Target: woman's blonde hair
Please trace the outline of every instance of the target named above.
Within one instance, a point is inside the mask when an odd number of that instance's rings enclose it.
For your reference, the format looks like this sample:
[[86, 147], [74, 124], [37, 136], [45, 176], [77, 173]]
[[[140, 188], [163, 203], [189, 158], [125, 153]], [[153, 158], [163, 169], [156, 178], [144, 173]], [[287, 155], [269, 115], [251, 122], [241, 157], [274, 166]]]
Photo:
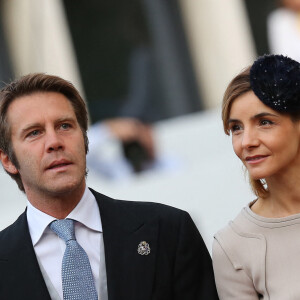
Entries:
[[[250, 83], [250, 70], [251, 66], [249, 66], [236, 76], [232, 80], [229, 84], [224, 94], [222, 106], [222, 113], [223, 127], [226, 134], [230, 136], [230, 131], [228, 125], [228, 123], [231, 107], [235, 99], [250, 91], [252, 91]], [[265, 198], [270, 194], [263, 179], [254, 180], [249, 175], [249, 181], [252, 189], [255, 195], [261, 198]]]

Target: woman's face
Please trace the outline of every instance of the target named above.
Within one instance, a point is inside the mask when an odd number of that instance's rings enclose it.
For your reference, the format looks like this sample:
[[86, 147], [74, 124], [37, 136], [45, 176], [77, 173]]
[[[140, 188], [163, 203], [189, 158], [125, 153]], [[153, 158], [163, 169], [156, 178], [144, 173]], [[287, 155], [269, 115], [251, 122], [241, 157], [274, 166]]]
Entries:
[[229, 116], [228, 125], [232, 138], [233, 149], [248, 170], [250, 175], [254, 180], [271, 177], [282, 173], [288, 171], [290, 167], [296, 163], [300, 164], [300, 121], [293, 122], [289, 116], [278, 113], [262, 103], [251, 90], [234, 100], [232, 104]]

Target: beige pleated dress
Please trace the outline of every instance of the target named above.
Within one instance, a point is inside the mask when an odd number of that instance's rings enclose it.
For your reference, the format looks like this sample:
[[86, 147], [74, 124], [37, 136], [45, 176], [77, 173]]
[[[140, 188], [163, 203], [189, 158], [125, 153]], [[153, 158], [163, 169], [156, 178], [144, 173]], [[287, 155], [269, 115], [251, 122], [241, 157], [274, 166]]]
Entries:
[[217, 289], [219, 294], [220, 300], [250, 300], [254, 299], [275, 300], [300, 300], [300, 214], [293, 215], [282, 218], [267, 218], [257, 215], [247, 206], [240, 212], [238, 216], [223, 229], [216, 234], [213, 245], [213, 262]]

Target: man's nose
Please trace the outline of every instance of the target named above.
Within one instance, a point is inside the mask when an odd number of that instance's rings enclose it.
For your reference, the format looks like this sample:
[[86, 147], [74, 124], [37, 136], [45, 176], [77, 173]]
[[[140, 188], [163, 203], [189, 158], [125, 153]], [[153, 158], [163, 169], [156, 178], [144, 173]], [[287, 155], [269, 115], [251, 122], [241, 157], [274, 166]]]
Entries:
[[50, 132], [48, 131], [46, 135], [46, 151], [49, 152], [61, 150], [65, 149], [64, 148], [64, 143], [63, 139], [55, 130], [51, 130]]

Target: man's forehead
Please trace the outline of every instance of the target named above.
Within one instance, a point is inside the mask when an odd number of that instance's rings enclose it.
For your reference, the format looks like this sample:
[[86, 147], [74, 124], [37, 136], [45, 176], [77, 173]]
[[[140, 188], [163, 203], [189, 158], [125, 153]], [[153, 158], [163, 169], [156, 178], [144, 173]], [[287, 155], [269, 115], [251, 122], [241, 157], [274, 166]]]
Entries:
[[[36, 92], [16, 97], [10, 104], [8, 107], [7, 111], [11, 110], [29, 108], [36, 108], [36, 107], [40, 108], [44, 108], [52, 104], [62, 107], [66, 109], [69, 109], [74, 112], [74, 109], [70, 100], [64, 95], [60, 93], [51, 91], [43, 92], [38, 91]], [[47, 102], [47, 106], [46, 104], [45, 102]]]
[[74, 109], [70, 101], [62, 94], [55, 92], [37, 92], [32, 94], [22, 96], [14, 99], [8, 108], [7, 115], [9, 124], [13, 126], [18, 125], [24, 124], [30, 122], [37, 122], [42, 121], [46, 118], [60, 119], [63, 118], [74, 118], [75, 114]]

